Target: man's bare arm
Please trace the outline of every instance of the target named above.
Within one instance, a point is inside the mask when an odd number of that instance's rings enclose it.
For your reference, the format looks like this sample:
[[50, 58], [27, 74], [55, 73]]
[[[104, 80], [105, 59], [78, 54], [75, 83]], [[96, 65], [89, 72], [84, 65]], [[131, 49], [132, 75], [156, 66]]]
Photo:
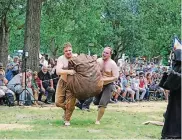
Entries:
[[68, 74], [72, 75], [76, 72], [73, 70], [63, 70], [63, 66], [64, 66], [62, 61], [58, 59], [57, 62], [56, 71], [57, 75], [67, 75]]

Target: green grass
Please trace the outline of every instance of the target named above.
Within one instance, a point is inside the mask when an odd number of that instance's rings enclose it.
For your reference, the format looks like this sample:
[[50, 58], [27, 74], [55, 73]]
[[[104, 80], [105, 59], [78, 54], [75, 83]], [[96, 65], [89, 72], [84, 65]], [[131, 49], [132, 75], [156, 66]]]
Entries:
[[[6, 139], [4, 138], [12, 139], [16, 138], [23, 139], [31, 139], [35, 138], [42, 139], [95, 139], [119, 139], [124, 138], [126, 139], [131, 138], [148, 139], [153, 138], [158, 139], [162, 136], [160, 136], [162, 128], [161, 126], [149, 125], [143, 125], [142, 123], [149, 120], [155, 120], [162, 121], [162, 114], [165, 110], [166, 106], [166, 103], [152, 102], [154, 103], [143, 103], [146, 105], [138, 104], [123, 104], [109, 105], [101, 121], [101, 125], [96, 125], [94, 124], [97, 114], [97, 110], [95, 106], [92, 105], [91, 112], [85, 112], [78, 109], [74, 111], [70, 127], [63, 126], [63, 122], [62, 117], [63, 112], [61, 109], [54, 107], [46, 107], [42, 108], [32, 107], [8, 107], [0, 106], [0, 124], [15, 124], [19, 125], [21, 124], [25, 124], [30, 126], [30, 128], [22, 129], [17, 128], [10, 130], [4, 130], [0, 128], [0, 139]], [[160, 109], [154, 112], [153, 105], [160, 108]]]

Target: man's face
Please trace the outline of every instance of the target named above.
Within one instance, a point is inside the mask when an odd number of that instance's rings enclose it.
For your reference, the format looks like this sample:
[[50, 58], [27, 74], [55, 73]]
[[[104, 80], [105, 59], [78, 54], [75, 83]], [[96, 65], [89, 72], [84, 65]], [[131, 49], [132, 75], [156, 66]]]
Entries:
[[105, 48], [102, 54], [103, 61], [104, 60], [108, 60], [111, 56], [111, 50], [109, 48]]
[[68, 59], [72, 57], [72, 48], [71, 47], [68, 47], [64, 48], [64, 54], [67, 59]]
[[14, 58], [14, 62], [18, 62], [18, 58]]
[[32, 73], [31, 72], [27, 72], [26, 75], [27, 78], [32, 78]]
[[139, 78], [141, 82], [143, 80], [143, 76], [141, 76]]
[[48, 70], [47, 69], [46, 67], [43, 67], [42, 71], [45, 75], [46, 74]]
[[45, 57], [41, 57], [41, 60], [44, 61], [45, 59]]
[[129, 80], [130, 80], [130, 76], [127, 76], [126, 79]]

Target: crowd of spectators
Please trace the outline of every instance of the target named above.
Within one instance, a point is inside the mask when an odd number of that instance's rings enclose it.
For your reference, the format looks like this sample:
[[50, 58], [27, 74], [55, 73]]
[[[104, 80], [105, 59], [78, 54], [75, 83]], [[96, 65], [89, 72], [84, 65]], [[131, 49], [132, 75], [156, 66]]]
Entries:
[[[114, 91], [113, 97], [111, 101], [112, 102], [116, 102], [119, 100], [118, 99], [122, 101], [136, 102], [137, 101], [150, 101], [151, 98], [150, 97], [155, 95], [156, 96], [167, 101], [168, 99], [168, 93], [170, 92], [158, 86], [159, 82], [162, 77], [163, 72], [165, 72], [169, 69], [168, 68], [164, 66], [160, 66], [156, 65], [154, 63], [150, 63], [145, 65], [143, 64], [124, 64], [120, 71], [120, 77], [119, 77], [117, 82], [115, 82], [115, 87], [116, 87]], [[152, 92], [152, 96], [151, 94]]]
[[[5, 68], [0, 62], [0, 103], [2, 106], [7, 98], [14, 97], [14, 101], [16, 100], [18, 105], [26, 105], [39, 104], [39, 101], [48, 104], [55, 103], [55, 98], [56, 88], [59, 77], [56, 73], [57, 60], [50, 58], [47, 61], [44, 56], [41, 57], [40, 62], [40, 71], [31, 71], [30, 69], [26, 70], [26, 75], [22, 70], [22, 61], [18, 56], [14, 56], [12, 61], [7, 64]], [[125, 63], [120, 69], [120, 75], [118, 79], [115, 83], [115, 88], [113, 92], [113, 95], [110, 101], [112, 103], [116, 103], [119, 101], [135, 102], [146, 101], [150, 101], [151, 93], [155, 92], [157, 96], [165, 97], [163, 98], [168, 101], [168, 91], [159, 87], [158, 84], [162, 76], [162, 72], [167, 71], [167, 68], [163, 66], [159, 66], [152, 63], [144, 65], [140, 64], [133, 64]], [[91, 98], [88, 105], [83, 103], [86, 101], [81, 101], [81, 106], [89, 106], [93, 99]]]
[[0, 82], [0, 104], [4, 104], [6, 99], [11, 95], [14, 97], [14, 100], [17, 100], [18, 105], [27, 105], [38, 104], [38, 101], [43, 102], [47, 104], [52, 104], [55, 100], [55, 92], [57, 83], [59, 78], [56, 73], [56, 59], [51, 58], [47, 61], [44, 56], [41, 57], [39, 67], [40, 65], [40, 71], [34, 71], [34, 72], [29, 69], [26, 70], [26, 73], [22, 71], [22, 63], [21, 59], [17, 56], [15, 56], [14, 58], [13, 56], [13, 61], [8, 63], [6, 67], [3, 67], [2, 63], [0, 63], [0, 77], [1, 75]]

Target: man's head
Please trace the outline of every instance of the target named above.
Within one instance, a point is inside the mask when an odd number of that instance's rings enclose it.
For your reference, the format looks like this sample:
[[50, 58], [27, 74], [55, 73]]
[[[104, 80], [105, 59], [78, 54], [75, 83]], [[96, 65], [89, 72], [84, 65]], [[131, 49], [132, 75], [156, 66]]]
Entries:
[[45, 61], [45, 57], [43, 55], [40, 60], [42, 62], [44, 62]]
[[18, 56], [15, 56], [13, 59], [14, 62], [18, 62], [19, 58]]
[[71, 43], [67, 42], [69, 43], [65, 43], [64, 45], [64, 49], [63, 47], [64, 54], [67, 59], [70, 59], [72, 56], [72, 47]]
[[42, 71], [45, 75], [48, 71], [47, 66], [43, 65], [42, 67]]
[[139, 75], [137, 73], [135, 78], [138, 79], [139, 79]]
[[130, 80], [130, 75], [126, 75], [126, 79], [129, 80]]
[[102, 56], [103, 60], [105, 61], [111, 58], [112, 52], [112, 48], [110, 47], [105, 47], [103, 51]]
[[124, 73], [125, 77], [127, 75], [129, 75], [129, 71], [125, 70]]
[[26, 73], [27, 78], [32, 76], [32, 70], [28, 69], [27, 68]]
[[144, 78], [143, 75], [140, 75], [139, 77], [140, 81], [143, 81]]

